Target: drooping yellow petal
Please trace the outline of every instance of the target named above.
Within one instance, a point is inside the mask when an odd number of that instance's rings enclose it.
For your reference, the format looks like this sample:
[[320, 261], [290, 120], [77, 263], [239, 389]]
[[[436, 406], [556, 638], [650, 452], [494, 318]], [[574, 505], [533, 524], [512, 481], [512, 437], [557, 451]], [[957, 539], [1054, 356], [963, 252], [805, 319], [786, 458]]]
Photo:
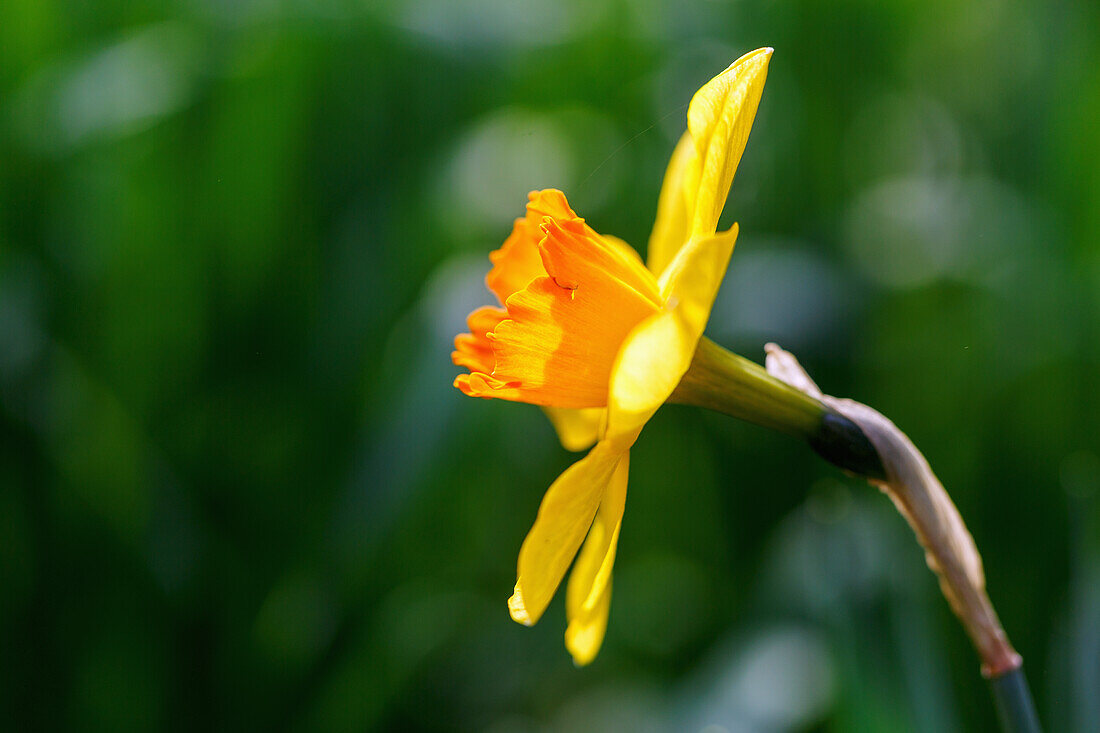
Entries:
[[660, 278], [662, 293], [667, 301], [666, 307], [637, 326], [625, 340], [612, 371], [607, 434], [606, 438], [621, 450], [636, 439], [637, 433], [649, 418], [669, 397], [690, 365], [698, 340], [702, 335], [737, 236], [737, 225], [729, 230], [713, 236], [693, 239], [679, 251]]
[[569, 624], [565, 634], [565, 643], [578, 666], [586, 665], [594, 659], [602, 643], [606, 628], [610, 600], [612, 571], [625, 503], [629, 465], [628, 453], [620, 462], [607, 488], [586, 540], [571, 573], [567, 588], [566, 605]]
[[694, 206], [691, 221], [691, 236], [706, 236], [714, 233], [751, 128], [762, 93], [772, 49], [764, 48], [746, 54], [701, 88], [692, 98], [688, 112], [688, 127], [695, 149], [695, 156], [687, 162], [685, 189], [687, 201]]
[[517, 622], [532, 626], [541, 617], [590, 528], [598, 507], [624, 454], [601, 442], [592, 449], [587, 456], [570, 466], [548, 489], [541, 502], [536, 520], [524, 541], [519, 554], [517, 578], [514, 592], [508, 603], [511, 616]]
[[593, 661], [602, 645], [608, 622], [612, 586], [610, 577], [607, 584], [598, 598], [594, 607], [571, 621], [566, 631], [565, 642], [576, 666], [584, 666]]
[[647, 264], [650, 271], [659, 276], [688, 238], [690, 231], [690, 216], [694, 209], [694, 187], [691, 191], [692, 201], [688, 200], [687, 179], [689, 164], [695, 155], [695, 149], [690, 132], [685, 132], [675, 147], [664, 177], [658, 203], [656, 218], [648, 245]]
[[598, 439], [601, 425], [606, 417], [606, 408], [592, 408], [574, 409], [550, 407], [542, 408], [553, 426], [563, 447], [571, 451], [582, 451], [592, 446]]

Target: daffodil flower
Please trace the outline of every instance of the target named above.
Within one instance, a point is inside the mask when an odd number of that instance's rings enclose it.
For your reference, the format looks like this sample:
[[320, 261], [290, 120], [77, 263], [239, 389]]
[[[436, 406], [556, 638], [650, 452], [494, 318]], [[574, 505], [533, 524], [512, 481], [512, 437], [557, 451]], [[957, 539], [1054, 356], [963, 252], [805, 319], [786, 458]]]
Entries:
[[[487, 285], [503, 306], [480, 307], [467, 318], [470, 332], [456, 337], [453, 361], [470, 371], [455, 379], [455, 386], [467, 395], [525, 402], [544, 407], [567, 448], [595, 447], [550, 485], [519, 554], [517, 583], [508, 604], [512, 619], [529, 626], [540, 619], [575, 557], [566, 595], [566, 645], [578, 666], [592, 661], [601, 646], [608, 620], [612, 570], [625, 502], [630, 449], [647, 421], [676, 391], [697, 353], [708, 355], [700, 341], [737, 236], [737, 226], [717, 233], [717, 224], [758, 107], [772, 50], [766, 47], [745, 55], [697, 91], [688, 107], [687, 130], [674, 150], [661, 191], [646, 264], [625, 242], [596, 232], [570, 208], [564, 193], [551, 189], [530, 193], [526, 212], [501, 248], [492, 253]], [[699, 378], [681, 388], [690, 403], [692, 383], [698, 392], [708, 373], [704, 367]], [[721, 362], [722, 356], [710, 352], [710, 363]]]
[[646, 264], [625, 242], [597, 232], [572, 210], [562, 192], [550, 189], [530, 193], [525, 217], [516, 220], [511, 236], [492, 255], [487, 284], [503, 307], [485, 306], [468, 316], [469, 333], [457, 336], [452, 359], [470, 372], [456, 378], [455, 386], [467, 395], [525, 402], [543, 406], [566, 448], [577, 451], [595, 443], [588, 454], [568, 468], [548, 489], [519, 554], [517, 583], [507, 606], [514, 621], [532, 626], [543, 614], [572, 563], [566, 595], [566, 645], [577, 665], [589, 664], [599, 651], [608, 625], [612, 572], [625, 504], [630, 450], [649, 418], [667, 401], [702, 406], [802, 437], [823, 457], [884, 489], [912, 524], [945, 593], [979, 650], [1006, 729], [1040, 730], [1017, 653], [1012, 649], [986, 595], [980, 558], [957, 511], [917, 449], [887, 418], [857, 402], [825, 397], [789, 354], [769, 344], [769, 364], [785, 381], [702, 337], [737, 235], [737, 226], [718, 234], [717, 224], [759, 104], [772, 50], [766, 47], [745, 55], [697, 91], [688, 108], [688, 129], [675, 148], [663, 182]]

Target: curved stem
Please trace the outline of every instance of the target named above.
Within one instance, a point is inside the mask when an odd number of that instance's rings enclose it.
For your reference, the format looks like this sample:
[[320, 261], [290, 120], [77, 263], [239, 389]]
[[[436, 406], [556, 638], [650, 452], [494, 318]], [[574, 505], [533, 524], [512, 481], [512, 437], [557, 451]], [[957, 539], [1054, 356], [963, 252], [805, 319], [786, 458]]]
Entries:
[[865, 477], [886, 494], [911, 526], [925, 552], [928, 566], [939, 578], [941, 590], [972, 641], [982, 661], [982, 674], [990, 681], [1002, 727], [1008, 733], [1037, 733], [1041, 730], [1022, 668], [1022, 659], [1011, 645], [987, 594], [981, 557], [956, 507], [924, 457], [907, 436], [888, 419], [870, 407], [854, 401], [825, 396], [792, 355], [773, 344], [767, 344], [767, 370], [851, 419], [874, 446], [885, 469], [885, 480]]
[[767, 369], [728, 351], [705, 338], [700, 341], [692, 365], [669, 401], [702, 406], [805, 439], [821, 456], [844, 469], [862, 477], [885, 492], [911, 526], [926, 555], [927, 565], [938, 577], [943, 594], [970, 637], [982, 661], [982, 674], [989, 679], [1005, 733], [1036, 733], [1041, 730], [1021, 667], [1022, 659], [1008, 640], [986, 591], [981, 557], [958, 511], [921, 452], [889, 419], [864, 404], [824, 395], [794, 357], [773, 344], [767, 345]]

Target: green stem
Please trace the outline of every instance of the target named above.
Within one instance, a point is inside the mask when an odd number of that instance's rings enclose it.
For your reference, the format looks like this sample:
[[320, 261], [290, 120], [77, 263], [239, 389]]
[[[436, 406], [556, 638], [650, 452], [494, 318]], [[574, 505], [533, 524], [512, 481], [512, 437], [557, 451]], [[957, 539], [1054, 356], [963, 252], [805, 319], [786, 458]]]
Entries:
[[759, 365], [727, 350], [704, 336], [699, 342], [690, 367], [669, 401], [704, 407], [775, 430], [806, 439], [817, 433], [827, 408], [817, 400], [775, 378]]
[[866, 477], [881, 480], [886, 476], [879, 456], [861, 429], [850, 420], [814, 398], [774, 377], [759, 365], [727, 350], [704, 337], [700, 340], [690, 368], [670, 398], [671, 402], [703, 407], [804, 439], [822, 457], [840, 467]]
[[1041, 727], [1036, 712], [1026, 677], [1021, 666], [989, 680], [1002, 730], [1006, 733], [1041, 733]]

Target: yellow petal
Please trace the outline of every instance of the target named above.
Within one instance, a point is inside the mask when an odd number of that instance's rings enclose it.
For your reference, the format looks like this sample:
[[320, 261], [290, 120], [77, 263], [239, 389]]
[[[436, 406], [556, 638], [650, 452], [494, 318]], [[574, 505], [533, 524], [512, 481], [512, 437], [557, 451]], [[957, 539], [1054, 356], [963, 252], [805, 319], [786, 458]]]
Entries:
[[762, 93], [772, 49], [762, 48], [744, 55], [723, 72], [703, 86], [692, 98], [688, 112], [688, 129], [694, 144], [695, 156], [688, 161], [685, 176], [686, 199], [693, 208], [691, 228], [691, 236], [706, 236], [714, 233], [732, 181], [746, 144]]
[[623, 455], [608, 444], [600, 442], [586, 456], [572, 465], [548, 489], [540, 505], [535, 523], [525, 539], [519, 554], [517, 583], [513, 594], [508, 603], [511, 616], [515, 621], [528, 625], [536, 623], [545, 610], [586, 535], [605, 491]]
[[606, 242], [621, 253], [622, 256], [637, 263], [642, 268], [646, 267], [637, 251], [631, 245], [621, 238], [611, 235], [601, 235]]
[[573, 657], [575, 666], [584, 666], [590, 663], [598, 653], [606, 632], [611, 596], [611, 584], [610, 577], [594, 608], [571, 621], [565, 635], [566, 647]]
[[735, 222], [728, 231], [689, 241], [679, 252], [663, 273], [659, 281], [662, 297], [690, 327], [694, 342], [701, 337], [709, 317], [713, 304], [726, 272], [739, 230]]
[[611, 590], [611, 578], [625, 502], [629, 461], [628, 454], [620, 462], [607, 488], [587, 538], [570, 576], [566, 595], [568, 626], [565, 635], [565, 642], [577, 665], [582, 666], [591, 662], [599, 651], [606, 629]]
[[621, 451], [633, 444], [642, 426], [669, 397], [690, 365], [697, 343], [703, 332], [733, 249], [738, 229], [735, 225], [726, 232], [705, 238], [693, 238], [678, 253], [662, 274], [660, 284], [666, 307], [634, 328], [628, 336], [618, 354], [612, 371], [607, 432], [605, 438]]
[[576, 409], [545, 407], [543, 409], [557, 433], [562, 446], [567, 450], [574, 451], [580, 451], [589, 448], [597, 441], [601, 425], [606, 415], [606, 408], [586, 408]]
[[660, 312], [642, 322], [629, 335], [619, 353], [618, 361], [612, 372], [608, 425], [605, 439], [613, 442], [621, 451], [631, 447], [642, 427], [673, 391], [690, 364], [690, 355], [684, 361], [683, 354], [693, 350], [685, 330], [676, 317], [675, 308]]
[[650, 271], [659, 276], [688, 238], [690, 221], [689, 216], [694, 207], [694, 201], [689, 202], [686, 177], [690, 161], [694, 158], [695, 150], [690, 132], [685, 132], [674, 150], [663, 181], [658, 203], [656, 219], [648, 245], [647, 264]]

